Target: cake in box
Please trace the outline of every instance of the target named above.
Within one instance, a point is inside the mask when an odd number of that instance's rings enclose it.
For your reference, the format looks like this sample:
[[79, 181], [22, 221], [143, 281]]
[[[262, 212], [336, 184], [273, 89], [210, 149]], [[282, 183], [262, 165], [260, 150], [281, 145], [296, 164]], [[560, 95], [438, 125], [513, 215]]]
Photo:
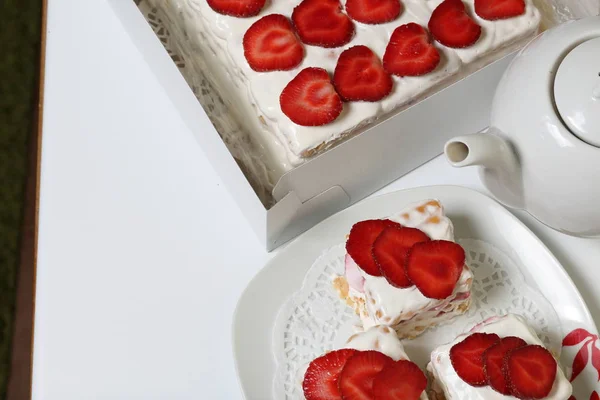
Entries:
[[272, 186], [282, 174], [345, 139], [425, 98], [522, 45], [539, 32], [540, 14], [532, 0], [320, 0], [165, 0], [152, 2], [165, 12], [177, 49], [191, 66], [191, 73], [208, 70], [208, 75], [248, 136], [235, 146], [255, 146], [244, 151], [259, 154], [252, 162], [262, 162]]
[[299, 371], [304, 397], [308, 400], [335, 399], [394, 399], [399, 398], [417, 400], [428, 400], [426, 392], [427, 380], [425, 375], [416, 364], [410, 361], [399, 339], [391, 328], [384, 326], [375, 326], [363, 332], [358, 333], [349, 338], [345, 346], [341, 349], [329, 352], [317, 358], [310, 363], [305, 370]]
[[518, 315], [509, 314], [501, 317], [493, 317], [476, 326], [468, 332], [459, 336], [453, 341], [434, 350], [427, 368], [431, 383], [430, 398], [434, 400], [456, 400], [473, 399], [490, 400], [531, 399], [568, 400], [572, 393], [571, 384], [564, 374], [554, 356], [548, 351], [524, 318]]
[[465, 253], [461, 246], [454, 242], [453, 224], [446, 215], [440, 202], [436, 200], [426, 200], [409, 206], [387, 219], [362, 221], [353, 226], [346, 243], [345, 274], [334, 278], [333, 286], [350, 307], [360, 316], [364, 328], [376, 325], [386, 325], [394, 328], [400, 338], [413, 338], [423, 333], [426, 329], [451, 320], [467, 311], [471, 303], [472, 272], [465, 263]]

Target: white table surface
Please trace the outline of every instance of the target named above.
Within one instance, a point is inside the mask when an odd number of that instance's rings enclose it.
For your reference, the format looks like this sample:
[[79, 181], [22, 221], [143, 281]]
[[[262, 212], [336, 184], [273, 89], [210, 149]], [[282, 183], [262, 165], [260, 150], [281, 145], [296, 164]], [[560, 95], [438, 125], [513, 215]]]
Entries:
[[[231, 350], [231, 318], [237, 299], [246, 284], [273, 254], [266, 253], [191, 134], [180, 119], [108, 5], [102, 0], [50, 0], [48, 15], [38, 259], [34, 345], [33, 398], [37, 400], [102, 399], [240, 399]], [[517, 214], [551, 249], [571, 275], [597, 320], [600, 315], [600, 293], [593, 286], [599, 279], [600, 240], [574, 238], [556, 233], [521, 212]], [[474, 169], [453, 170], [439, 157], [385, 188], [382, 192], [423, 185], [456, 184], [484, 191]]]

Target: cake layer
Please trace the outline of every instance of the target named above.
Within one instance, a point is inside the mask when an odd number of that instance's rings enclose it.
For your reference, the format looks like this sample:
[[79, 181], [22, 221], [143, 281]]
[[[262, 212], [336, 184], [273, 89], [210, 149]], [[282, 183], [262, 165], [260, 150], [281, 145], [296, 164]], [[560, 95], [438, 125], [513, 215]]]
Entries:
[[[470, 291], [474, 276], [466, 264], [451, 296], [444, 299], [434, 299], [424, 296], [417, 287], [399, 288], [392, 286], [384, 276], [377, 277], [367, 274], [347, 254], [346, 261], [345, 276], [334, 279], [334, 287], [360, 317], [364, 328], [381, 324], [393, 327], [401, 337], [415, 337], [430, 327], [447, 321], [467, 311], [470, 304]], [[441, 240], [454, 241], [453, 224], [444, 214], [443, 206], [436, 200], [426, 200], [407, 207], [388, 219], [407, 227], [419, 228], [433, 240]]]
[[464, 298], [460, 298], [450, 301], [442, 307], [437, 307], [431, 310], [425, 311], [418, 313], [412, 318], [403, 322], [394, 327], [399, 338], [406, 339], [414, 339], [429, 328], [447, 323], [466, 312], [469, 308], [471, 304], [471, 296]]
[[[431, 361], [427, 367], [428, 372], [433, 379], [431, 397], [437, 400], [488, 400], [515, 399], [511, 396], [507, 396], [493, 390], [490, 386], [474, 387], [463, 381], [457, 374], [451, 362], [449, 354], [452, 347], [474, 332], [495, 333], [501, 337], [514, 336], [519, 337], [529, 344], [533, 344], [543, 346], [543, 344], [524, 318], [519, 315], [509, 314], [502, 317], [494, 317], [476, 326], [470, 331], [459, 336], [453, 341], [434, 350], [431, 355]], [[573, 388], [558, 365], [557, 372], [553, 387], [547, 400], [567, 400], [571, 394]]]
[[[298, 67], [290, 71], [259, 73], [250, 68], [243, 54], [242, 38], [251, 24], [263, 16], [275, 13], [290, 16], [293, 9], [300, 1], [268, 2], [257, 17], [239, 18], [222, 15], [212, 10], [205, 0], [168, 0], [179, 5], [185, 24], [186, 35], [200, 46], [209, 46], [219, 59], [231, 80], [248, 95], [235, 103], [238, 108], [252, 108], [252, 112], [243, 112], [244, 116], [254, 114], [256, 120], [248, 128], [266, 131], [252, 133], [264, 141], [268, 141], [264, 134], [274, 135], [282, 145], [283, 150], [269, 143], [270, 151], [285, 152], [290, 167], [300, 164], [307, 157], [313, 156], [335, 143], [385, 114], [399, 110], [431, 94], [440, 88], [472, 72], [482, 65], [478, 63], [470, 63], [514, 42], [527, 39], [537, 32], [539, 14], [532, 4], [531, 0], [527, 0], [527, 11], [525, 15], [505, 21], [483, 21], [484, 34], [478, 43], [468, 49], [454, 50], [435, 43], [442, 55], [442, 60], [436, 71], [420, 77], [394, 77], [394, 88], [390, 96], [378, 102], [345, 102], [342, 114], [332, 123], [317, 127], [305, 127], [294, 124], [283, 114], [279, 105], [279, 96], [286, 85], [301, 69], [311, 66], [324, 68], [332, 74], [338, 57], [344, 49], [360, 44], [369, 46], [381, 59], [394, 28], [412, 21], [426, 27], [436, 0], [403, 0], [404, 10], [396, 20], [384, 24], [370, 25], [354, 22], [356, 33], [351, 42], [342, 47], [330, 49], [305, 45], [305, 58]], [[282, 159], [281, 154], [274, 159]]]

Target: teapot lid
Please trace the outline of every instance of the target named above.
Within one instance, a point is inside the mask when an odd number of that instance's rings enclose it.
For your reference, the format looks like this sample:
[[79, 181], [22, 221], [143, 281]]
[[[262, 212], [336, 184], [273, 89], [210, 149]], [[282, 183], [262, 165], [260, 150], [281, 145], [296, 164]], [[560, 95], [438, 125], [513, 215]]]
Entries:
[[582, 140], [593, 146], [600, 147], [600, 37], [583, 42], [568, 53], [559, 66], [554, 83], [554, 98], [558, 112], [570, 131]]

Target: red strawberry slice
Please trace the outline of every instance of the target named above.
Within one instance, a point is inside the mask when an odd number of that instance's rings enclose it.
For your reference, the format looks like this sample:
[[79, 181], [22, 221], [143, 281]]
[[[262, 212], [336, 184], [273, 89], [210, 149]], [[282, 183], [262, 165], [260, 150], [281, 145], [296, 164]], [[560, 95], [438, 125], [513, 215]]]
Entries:
[[343, 400], [373, 400], [373, 382], [376, 376], [385, 368], [394, 364], [394, 361], [389, 357], [379, 352], [370, 350], [372, 351], [361, 351], [354, 354], [346, 363], [339, 377], [339, 389]]
[[383, 68], [381, 62], [372, 50], [365, 46], [359, 45], [350, 48], [341, 53], [335, 69], [333, 79], [334, 85], [339, 95], [346, 101], [378, 101], [387, 96], [391, 92], [393, 84], [392, 78]]
[[453, 367], [461, 379], [472, 386], [483, 386], [487, 384], [486, 378], [484, 373], [483, 354], [485, 351], [500, 340], [499, 336], [495, 334], [479, 333], [473, 333], [462, 341], [454, 345], [450, 350], [450, 360]]
[[418, 76], [426, 74], [434, 70], [440, 62], [440, 55], [438, 50], [432, 43], [429, 35], [425, 28], [415, 23], [409, 23], [396, 28], [393, 33], [387, 46], [383, 59], [383, 63], [385, 70], [392, 74], [399, 76]]
[[428, 27], [434, 39], [446, 46], [454, 48], [463, 48], [473, 45], [479, 38], [481, 34], [481, 28], [467, 13], [464, 5], [461, 0], [444, 0], [433, 12], [429, 21]]
[[354, 225], [351, 230], [346, 245], [346, 251], [352, 258], [357, 265], [366, 273], [373, 276], [381, 276], [381, 272], [374, 259], [372, 253], [373, 244], [377, 238], [386, 227], [401, 227], [401, 225], [390, 220], [385, 219], [383, 220], [368, 220], [359, 222]]
[[417, 365], [410, 361], [406, 360], [400, 360], [382, 370], [375, 378], [373, 382], [373, 400], [418, 400], [425, 389], [427, 385], [427, 380], [424, 374]]
[[426, 234], [418, 229], [405, 227], [388, 227], [379, 235], [373, 244], [373, 256], [382, 274], [393, 287], [405, 288], [413, 286], [406, 273], [405, 266], [409, 251], [415, 243], [425, 242], [430, 240]]
[[507, 395], [511, 394], [510, 388], [502, 370], [504, 358], [511, 351], [520, 347], [526, 346], [527, 344], [523, 339], [512, 336], [504, 338], [486, 350], [482, 356], [486, 381], [493, 389], [502, 394]]
[[347, 0], [345, 6], [347, 12], [350, 17], [356, 21], [367, 24], [379, 24], [395, 20], [400, 14], [402, 10], [402, 5], [399, 0]]
[[282, 112], [296, 124], [304, 126], [317, 126], [324, 125], [333, 121], [339, 116], [343, 108], [343, 104], [332, 83], [326, 69], [309, 67], [300, 71], [296, 77], [289, 82], [280, 95], [280, 104]]
[[482, 18], [488, 20], [493, 20], [506, 19], [518, 16], [524, 14], [525, 12], [526, 5], [524, 0], [475, 0], [474, 6], [476, 14]]
[[406, 266], [407, 277], [416, 285], [423, 295], [429, 298], [440, 299], [445, 299], [451, 295], [461, 275], [465, 261], [465, 253], [463, 248], [459, 245], [453, 242], [447, 241], [427, 241], [429, 242], [416, 243], [411, 249], [408, 256]]
[[278, 14], [272, 14], [261, 18], [252, 25], [246, 32], [243, 39], [244, 55], [250, 66], [254, 71], [263, 72], [281, 70], [289, 70], [294, 68], [300, 64], [304, 55], [304, 49], [300, 41], [297, 37], [291, 23], [285, 16]]
[[303, 389], [304, 395], [307, 400], [337, 400], [342, 398], [338, 388], [338, 379], [341, 372], [348, 359], [356, 353], [356, 350], [348, 349], [333, 351], [315, 359], [310, 364], [304, 376], [303, 385]]
[[257, 15], [262, 9], [266, 1], [267, 0], [207, 0], [208, 5], [215, 11], [221, 14], [237, 17], [249, 17]]
[[301, 40], [306, 44], [330, 48], [342, 46], [350, 42], [354, 34], [354, 26], [350, 18], [341, 11], [341, 6], [338, 0], [304, 0], [293, 10], [292, 19]]
[[528, 345], [511, 351], [505, 356], [503, 364], [503, 370], [510, 387], [512, 395], [521, 399], [540, 399], [548, 396], [553, 386], [557, 371], [557, 362], [548, 350], [541, 346], [537, 345]]

